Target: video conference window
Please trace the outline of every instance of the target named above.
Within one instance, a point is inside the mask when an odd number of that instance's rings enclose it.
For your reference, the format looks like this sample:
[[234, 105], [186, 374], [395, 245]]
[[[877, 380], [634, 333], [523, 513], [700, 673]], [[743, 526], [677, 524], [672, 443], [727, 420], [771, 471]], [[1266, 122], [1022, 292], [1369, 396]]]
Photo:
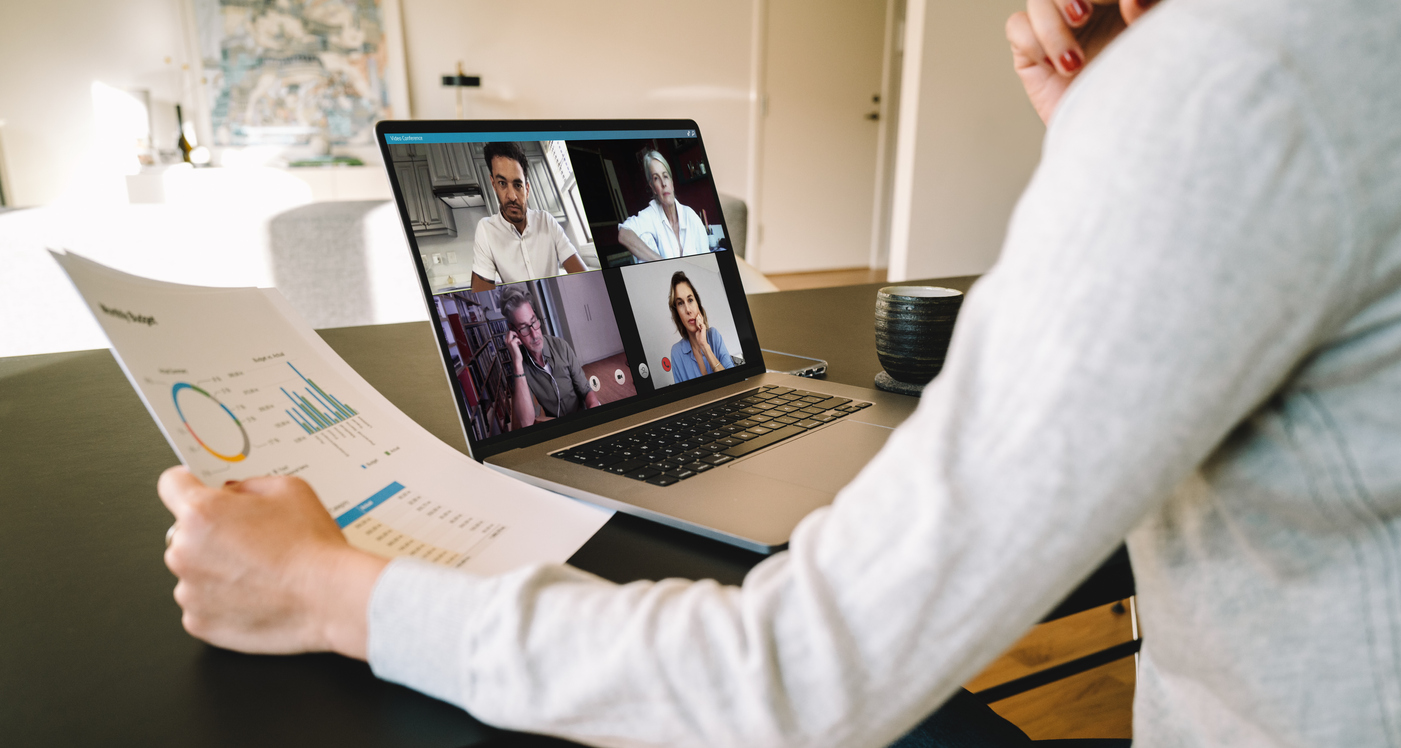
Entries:
[[567, 147], [580, 189], [580, 195], [602, 267], [615, 267], [649, 261], [696, 255], [730, 248], [708, 163], [699, 138], [654, 138], [621, 140], [569, 141]]
[[466, 400], [469, 426], [475, 439], [487, 439], [636, 395], [637, 390], [602, 274], [584, 273], [500, 286], [486, 292], [454, 291], [434, 297], [457, 377]]
[[433, 293], [462, 289], [486, 290], [497, 283], [511, 283], [598, 268], [573, 173], [563, 141], [500, 141], [492, 142], [390, 144], [388, 148]]
[[654, 388], [659, 388], [685, 381], [743, 364], [743, 351], [736, 329], [717, 260], [713, 255], [705, 254], [637, 265], [623, 269], [622, 274]]

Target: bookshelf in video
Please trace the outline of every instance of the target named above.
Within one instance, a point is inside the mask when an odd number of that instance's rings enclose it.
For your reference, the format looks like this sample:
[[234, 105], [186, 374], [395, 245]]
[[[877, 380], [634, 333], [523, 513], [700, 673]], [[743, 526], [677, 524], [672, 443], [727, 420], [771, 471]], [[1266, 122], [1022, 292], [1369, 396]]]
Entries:
[[[737, 313], [724, 279], [738, 276], [703, 143], [692, 130], [620, 131], [384, 134], [423, 277], [429, 290], [473, 440], [481, 443], [597, 408], [605, 408], [741, 364], [758, 350], [743, 303]], [[419, 233], [427, 215], [453, 230]]]

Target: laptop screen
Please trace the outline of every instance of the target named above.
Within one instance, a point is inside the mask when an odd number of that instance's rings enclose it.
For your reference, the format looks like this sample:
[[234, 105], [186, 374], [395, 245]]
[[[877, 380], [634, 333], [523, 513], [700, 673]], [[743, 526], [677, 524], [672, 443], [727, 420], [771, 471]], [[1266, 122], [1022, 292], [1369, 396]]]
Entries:
[[764, 371], [711, 169], [697, 126], [691, 121], [554, 122], [408, 121], [379, 123], [379, 139], [473, 455], [478, 459], [679, 399]]

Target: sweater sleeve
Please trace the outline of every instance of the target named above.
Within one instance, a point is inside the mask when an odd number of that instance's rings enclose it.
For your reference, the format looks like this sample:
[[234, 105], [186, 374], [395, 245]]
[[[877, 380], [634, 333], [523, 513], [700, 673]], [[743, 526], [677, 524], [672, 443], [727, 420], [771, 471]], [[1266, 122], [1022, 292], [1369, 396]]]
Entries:
[[720, 746], [886, 745], [931, 711], [1049, 610], [1210, 454], [1228, 432], [1286, 382], [1293, 367], [1342, 319], [1355, 269], [1339, 178], [1326, 141], [1284, 66], [1227, 33], [1160, 10], [1161, 19], [1115, 44], [1079, 81], [1048, 132], [1042, 163], [1016, 210], [999, 264], [968, 294], [945, 367], [912, 417], [834, 503], [802, 521], [788, 550], [759, 563], [740, 587], [676, 580], [615, 585], [571, 568], [544, 565], [484, 579], [399, 560], [389, 565], [370, 607], [370, 661], [377, 674], [460, 705], [488, 723], [606, 745]]

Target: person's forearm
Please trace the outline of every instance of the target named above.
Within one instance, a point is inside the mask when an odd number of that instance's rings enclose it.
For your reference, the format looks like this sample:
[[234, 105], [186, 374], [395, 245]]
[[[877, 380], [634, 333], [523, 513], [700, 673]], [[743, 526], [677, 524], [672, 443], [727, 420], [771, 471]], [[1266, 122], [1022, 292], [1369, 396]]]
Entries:
[[517, 372], [511, 376], [512, 388], [512, 408], [515, 421], [514, 428], [522, 428], [535, 424], [535, 411], [527, 382], [523, 373]]
[[360, 660], [367, 660], [368, 619], [367, 612], [374, 587], [389, 560], [357, 549], [348, 548], [326, 569], [323, 577], [314, 581], [311, 587], [321, 597], [313, 603], [322, 637], [331, 651]]
[[709, 342], [704, 333], [697, 337], [699, 338], [693, 339], [692, 344], [694, 349], [700, 352], [712, 372], [719, 371], [723, 367], [710, 346]]
[[618, 233], [618, 240], [629, 252], [637, 258], [644, 261], [652, 261], [662, 259], [660, 255], [649, 247], [637, 234], [629, 229], [620, 229]]

